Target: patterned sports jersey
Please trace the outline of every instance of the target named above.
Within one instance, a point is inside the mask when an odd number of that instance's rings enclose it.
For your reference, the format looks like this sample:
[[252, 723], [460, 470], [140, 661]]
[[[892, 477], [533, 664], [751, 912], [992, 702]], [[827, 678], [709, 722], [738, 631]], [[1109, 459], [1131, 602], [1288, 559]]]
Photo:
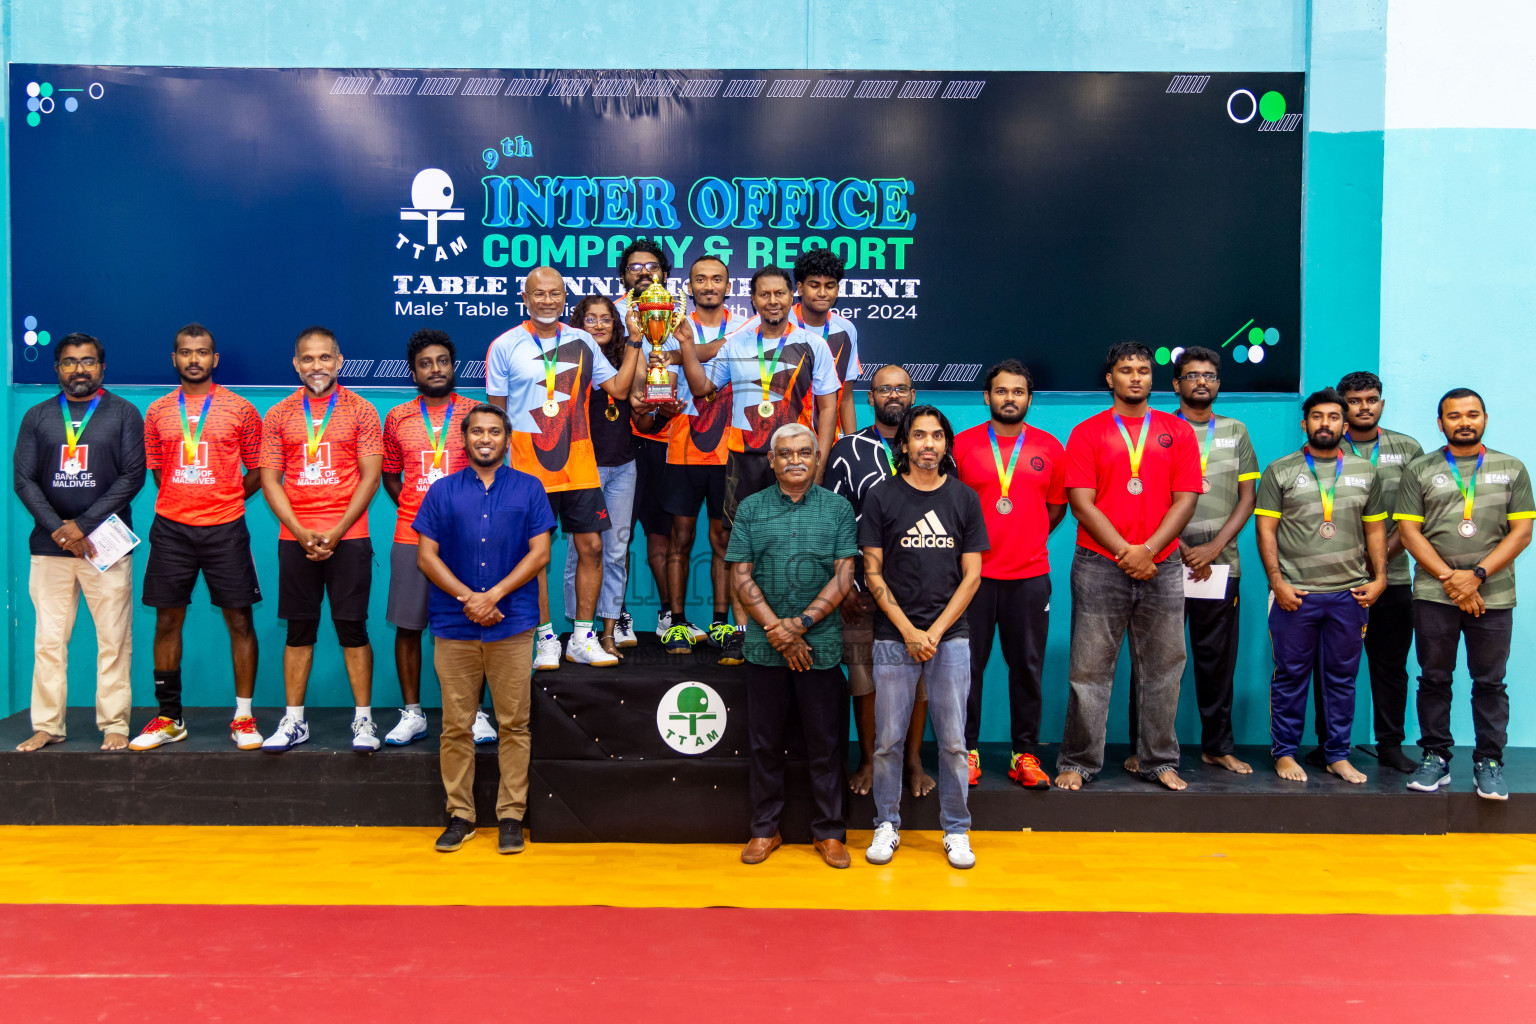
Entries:
[[[1472, 521], [1477, 531], [1469, 538], [1459, 533], [1464, 516], [1464, 501], [1445, 456], [1445, 447], [1419, 456], [1403, 472], [1393, 519], [1411, 519], [1422, 524], [1422, 533], [1442, 559], [1453, 569], [1472, 569], [1508, 535], [1510, 521], [1536, 518], [1530, 479], [1521, 460], [1492, 449], [1485, 449], [1483, 464], [1474, 484]], [[1488, 576], [1479, 591], [1489, 609], [1513, 608], [1516, 603], [1514, 564]], [[1453, 604], [1438, 580], [1418, 565], [1414, 581], [1414, 599]], [[1455, 460], [1463, 482], [1469, 482], [1477, 463], [1476, 456]]]
[[[732, 409], [730, 385], [718, 389], [711, 399], [696, 403], [681, 368], [675, 365], [668, 368], [676, 380], [678, 397], [684, 406], [684, 414], [672, 419], [667, 458], [668, 463], [679, 465], [724, 465], [729, 447], [729, 430]], [[696, 343], [712, 343], [730, 333], [742, 320], [731, 316], [727, 307], [721, 324], [712, 328], [699, 324], [696, 314], [692, 314]], [[680, 347], [675, 338], [669, 338], [662, 351], [676, 351]]]
[[[343, 386], [335, 385], [336, 405], [312, 460], [309, 455], [303, 400], [308, 389], [300, 389], [269, 409], [262, 427], [261, 466], [283, 472], [283, 488], [299, 522], [309, 529], [324, 529], [340, 521], [360, 481], [359, 458], [383, 456], [383, 445], [378, 413], [370, 403]], [[368, 519], [366, 510], [341, 539], [356, 539], [368, 537]], [[330, 398], [316, 400], [311, 395], [310, 412], [314, 428], [318, 430]], [[288, 528], [280, 526], [280, 539], [295, 540]]]
[[1279, 458], [1265, 469], [1259, 482], [1255, 514], [1279, 519], [1277, 537], [1279, 568], [1287, 584], [1310, 593], [1338, 592], [1361, 586], [1371, 579], [1365, 544], [1364, 523], [1385, 521], [1390, 512], [1384, 498], [1375, 466], [1341, 448], [1343, 462], [1334, 491], [1333, 524], [1337, 533], [1328, 539], [1319, 532], [1324, 522], [1322, 489], [1334, 480], [1338, 460], [1316, 460], [1317, 479], [1305, 461], [1304, 449]]
[[[537, 478], [548, 492], [598, 488], [600, 484], [588, 421], [592, 391], [617, 374], [588, 333], [562, 324], [558, 336], [543, 343], [534, 332], [532, 322], [526, 322], [498, 336], [487, 351], [487, 396], [505, 397], [512, 428], [510, 448], [512, 466]], [[555, 372], [553, 390], [548, 389], [547, 365]], [[553, 417], [545, 413], [545, 405], [552, 400], [557, 405]]]
[[[1362, 458], [1368, 459], [1376, 466], [1388, 507], [1395, 508], [1400, 481], [1407, 466], [1424, 453], [1417, 441], [1408, 435], [1379, 427], [1376, 442], [1355, 442], [1346, 431], [1344, 442], [1345, 449]], [[1406, 585], [1410, 583], [1410, 560], [1405, 550], [1390, 560], [1388, 566], [1388, 585]]]
[[[261, 465], [262, 420], [252, 403], [215, 383], [208, 396], [190, 396], [186, 402], [187, 422], [194, 437], [201, 431], [194, 458], [189, 462], [182, 429], [178, 389], [150, 403], [145, 418], [146, 467], [162, 474], [155, 506], [156, 515], [185, 525], [206, 526], [229, 523], [244, 515], [245, 501], [243, 469], [256, 469]], [[210, 399], [206, 424], [200, 424], [205, 397]]]
[[[432, 431], [445, 446], [440, 458], [435, 452], [427, 426], [423, 421], [419, 399], [392, 408], [386, 416], [383, 432], [383, 473], [402, 473], [402, 485], [393, 540], [398, 543], [417, 544], [419, 539], [411, 525], [431, 484], [469, 465], [463, 444], [462, 420], [477, 402], [456, 394], [449, 395], [451, 406], [428, 408]], [[442, 431], [444, 415], [450, 416], [445, 436]]]
[[[820, 328], [812, 327], [805, 323], [800, 303], [796, 303], [792, 311], [792, 317], [797, 326], [813, 334], [820, 333], [833, 357], [839, 382], [838, 401], [840, 408], [851, 382], [856, 382], [863, 372], [858, 352], [858, 331], [852, 322], [834, 311], [829, 311], [827, 322]], [[841, 436], [841, 425], [840, 420], [834, 432], [834, 438]], [[814, 420], [814, 400], [811, 411]]]
[[[1259, 480], [1261, 474], [1246, 427], [1239, 420], [1214, 414], [1215, 430], [1207, 445], [1209, 425], [1189, 422], [1205, 460], [1204, 478], [1210, 489], [1200, 494], [1192, 518], [1180, 535], [1185, 545], [1196, 546], [1213, 540], [1237, 505], [1240, 482]], [[1232, 577], [1241, 575], [1237, 541], [1235, 537], [1219, 554], [1212, 564], [1229, 564]]]
[[[728, 402], [732, 418], [728, 433], [729, 448], [733, 451], [765, 452], [774, 429], [795, 420], [815, 429], [814, 396], [835, 395], [840, 387], [833, 358], [823, 339], [791, 325], [787, 334], [777, 339], [764, 338], [762, 360], [771, 362], [778, 352], [777, 363], [771, 365], [766, 383], [759, 361], [757, 330], [759, 319], [754, 317], [728, 336], [716, 356], [704, 365], [704, 372], [717, 389], [715, 403]], [[759, 409], [765, 394], [773, 409], [770, 415], [764, 418]]]

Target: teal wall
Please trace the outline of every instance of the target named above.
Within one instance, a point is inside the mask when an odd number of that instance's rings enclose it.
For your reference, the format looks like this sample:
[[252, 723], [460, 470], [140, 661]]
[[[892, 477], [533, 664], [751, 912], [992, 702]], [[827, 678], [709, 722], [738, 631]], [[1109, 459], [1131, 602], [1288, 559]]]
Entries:
[[[800, 0], [779, 4], [721, 0], [701, 11], [670, 11], [668, 30], [652, 35], [655, 6], [574, 0], [509, 3], [465, 0], [450, 5], [387, 0], [317, 0], [299, 6], [240, 1], [211, 7], [141, 1], [13, 0], [5, 8], [4, 47], [8, 61], [172, 65], [478, 67], [515, 65], [728, 67], [907, 68], [1027, 70], [1308, 71], [1304, 266], [1304, 386], [1321, 387], [1351, 368], [1419, 370], [1382, 358], [1384, 265], [1396, 280], [1411, 281], [1416, 269], [1383, 260], [1383, 187], [1389, 159], [1415, 160], [1384, 132], [1387, 4], [1343, 0], [941, 0], [895, 5], [879, 0]], [[1242, 540], [1248, 582], [1234, 726], [1241, 743], [1268, 742], [1268, 660], [1262, 580], [1250, 529]], [[9, 689], [0, 688], [0, 714], [27, 706], [32, 620], [26, 593], [26, 516], [12, 498], [5, 511], [11, 542], [4, 550], [13, 628], [0, 634], [11, 668]], [[1509, 153], [1507, 141], [1423, 139], [1445, 176], [1469, 173], [1500, 196], [1517, 190], [1515, 170], [1531, 168], [1531, 152]], [[204, 605], [189, 613], [186, 669], [190, 703], [227, 704], [230, 670], [222, 623]], [[1073, 542], [1070, 522], [1050, 544], [1058, 584], [1047, 663], [1044, 735], [1054, 739], [1064, 718], [1069, 609], [1065, 573]], [[1220, 409], [1247, 422], [1263, 461], [1299, 442], [1295, 398], [1226, 398]], [[280, 628], [271, 598], [257, 611], [263, 656], [257, 703], [281, 704]], [[1038, 401], [1030, 421], [1064, 439], [1073, 424], [1103, 406], [1099, 395], [1049, 395]], [[385, 707], [398, 698], [383, 611], [388, 572], [378, 573], [374, 592], [375, 704]], [[1508, 331], [1507, 352], [1530, 317], [1495, 297], [1488, 306], [1462, 312], [1455, 326]], [[349, 698], [336, 651], [323, 645], [317, 653], [311, 704], [345, 704]], [[1451, 202], [1426, 210], [1406, 200], [1403, 225], [1436, 240], [1454, 234], [1463, 211]], [[1006, 697], [1000, 655], [988, 673], [984, 739], [1006, 738]], [[273, 592], [275, 523], [257, 498], [250, 517], [262, 579]], [[138, 704], [150, 702], [150, 615], [136, 621], [135, 688]], [[74, 701], [88, 704], [92, 637], [84, 615], [73, 655]], [[1511, 250], [1512, 266], [1530, 269], [1531, 251], [1514, 230], [1489, 217], [1488, 232]], [[1446, 309], [1420, 296], [1400, 310], [1421, 337], [1424, 324], [1444, 324]], [[631, 604], [641, 625], [654, 621], [654, 592], [643, 568], [631, 586]], [[966, 396], [940, 400], [959, 429], [982, 421], [980, 399]], [[0, 415], [10, 427], [44, 391], [13, 386]], [[382, 497], [371, 512], [377, 550], [387, 547], [392, 510]], [[1196, 741], [1199, 722], [1190, 696], [1180, 713], [1180, 737]], [[381, 412], [409, 396], [404, 391], [370, 391]], [[1502, 178], [1485, 165], [1498, 154], [1516, 161]], [[1116, 701], [1110, 736], [1124, 735], [1124, 701]], [[133, 388], [122, 393], [144, 407], [157, 392]], [[280, 396], [276, 391], [249, 395], [263, 410]], [[1445, 291], [1456, 292], [1454, 261], [1447, 261]], [[152, 487], [135, 509], [149, 523]], [[866, 358], [879, 359], [878, 337], [866, 338]], [[1357, 739], [1368, 740], [1368, 716], [1358, 717]], [[634, 39], [649, 36], [643, 60]], [[1408, 427], [1425, 436], [1420, 416]]]

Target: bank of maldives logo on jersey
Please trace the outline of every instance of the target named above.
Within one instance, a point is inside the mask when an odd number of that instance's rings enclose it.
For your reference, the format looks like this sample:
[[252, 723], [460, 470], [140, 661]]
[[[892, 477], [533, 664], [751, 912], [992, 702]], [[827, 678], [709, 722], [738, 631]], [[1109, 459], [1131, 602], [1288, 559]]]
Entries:
[[425, 450], [418, 453], [420, 464], [420, 478], [417, 484], [417, 490], [424, 491], [447, 474], [449, 458], [446, 449], [439, 458], [433, 450]]
[[[454, 184], [447, 172], [438, 168], [428, 168], [417, 172], [411, 186], [411, 207], [400, 208], [399, 219], [408, 226], [397, 231], [396, 249], [408, 252], [417, 261], [430, 251], [433, 262], [446, 260], [459, 255], [468, 247], [461, 234], [445, 244], [440, 242], [442, 224], [449, 222], [464, 222], [465, 209], [454, 206]], [[422, 222], [426, 223], [424, 235], [415, 228]]]
[[199, 440], [194, 462], [190, 463], [186, 461], [187, 451], [184, 444], [178, 444], [178, 465], [176, 476], [177, 482], [197, 484], [204, 481], [205, 477], [210, 479], [208, 456], [208, 442]]
[[930, 510], [912, 527], [907, 530], [900, 541], [901, 547], [912, 548], [947, 548], [952, 549], [955, 545], [955, 540], [943, 527], [934, 511]]
[[704, 753], [716, 746], [724, 734], [727, 720], [727, 709], [716, 690], [702, 682], [686, 681], [672, 686], [662, 697], [657, 708], [656, 719], [658, 731], [664, 742], [677, 753], [696, 755]]
[[72, 479], [76, 479], [89, 476], [89, 444], [80, 444], [74, 450], [72, 455], [67, 445], [60, 445], [57, 471]]
[[[321, 441], [312, 459], [309, 455], [307, 444], [303, 447], [304, 466], [299, 483], [309, 485], [331, 483], [337, 483], [337, 477], [331, 466], [331, 447], [330, 442]], [[320, 422], [316, 422], [317, 428]]]

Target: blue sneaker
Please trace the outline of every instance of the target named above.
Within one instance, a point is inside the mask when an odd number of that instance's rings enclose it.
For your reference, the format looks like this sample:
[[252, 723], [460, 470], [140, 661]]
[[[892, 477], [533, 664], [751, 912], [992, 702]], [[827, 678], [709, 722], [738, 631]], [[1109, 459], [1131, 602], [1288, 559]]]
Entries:
[[1503, 801], [1508, 800], [1508, 789], [1503, 776], [1501, 763], [1491, 758], [1487, 758], [1474, 762], [1474, 775], [1477, 795], [1485, 799]]
[[664, 640], [665, 649], [668, 654], [681, 655], [692, 654], [694, 645], [693, 628], [686, 620], [679, 620], [667, 630]]
[[1425, 753], [1419, 766], [1413, 773], [1406, 784], [1408, 789], [1424, 792], [1433, 792], [1452, 783], [1447, 761], [1437, 755]]

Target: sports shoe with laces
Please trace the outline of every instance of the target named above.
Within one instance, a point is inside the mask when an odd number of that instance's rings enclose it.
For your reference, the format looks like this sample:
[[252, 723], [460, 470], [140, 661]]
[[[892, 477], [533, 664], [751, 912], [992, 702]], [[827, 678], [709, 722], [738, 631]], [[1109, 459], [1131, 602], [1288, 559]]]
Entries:
[[717, 649], [723, 649], [726, 638], [736, 631], [734, 626], [726, 622], [716, 622], [711, 624], [704, 638], [706, 644]]
[[979, 751], [974, 749], [969, 751], [967, 755], [968, 773], [968, 781], [970, 786], [977, 786], [981, 779], [982, 774], [979, 761]]
[[542, 671], [557, 670], [560, 666], [561, 646], [558, 636], [552, 634], [536, 640], [534, 666], [535, 670]]
[[273, 734], [264, 741], [261, 750], [270, 753], [281, 753], [297, 745], [308, 741], [310, 735], [307, 720], [284, 714]]
[[881, 822], [877, 827], [865, 855], [867, 861], [872, 864], [881, 865], [889, 863], [900, 844], [899, 832], [896, 827], [889, 822]]
[[668, 654], [684, 655], [692, 653], [694, 642], [689, 625], [686, 620], [681, 620], [668, 630], [664, 639], [665, 648]]
[[637, 647], [638, 641], [633, 626], [632, 616], [627, 611], [622, 613], [615, 622], [613, 635], [616, 646], [623, 648]]
[[945, 834], [943, 841], [943, 845], [948, 863], [954, 868], [965, 869], [973, 867], [976, 861], [975, 856], [971, 849], [967, 833]]
[[352, 745], [354, 752], [370, 754], [380, 749], [380, 743], [377, 733], [377, 727], [371, 718], [358, 720], [354, 720], [351, 727], [353, 736]]
[[475, 745], [483, 745], [497, 742], [498, 738], [497, 730], [484, 710], [478, 710], [472, 728], [473, 741]]
[[450, 820], [446, 828], [436, 841], [435, 847], [438, 852], [453, 852], [458, 850], [463, 843], [473, 838], [476, 833], [474, 823], [465, 819], [454, 816]]
[[525, 843], [522, 830], [523, 824], [520, 819], [512, 818], [503, 818], [498, 820], [498, 854], [515, 854], [520, 852], [524, 849]]
[[725, 636], [721, 648], [721, 654], [717, 664], [730, 666], [739, 665], [744, 662], [744, 638], [741, 630], [734, 630], [729, 634]]
[[385, 743], [395, 746], [405, 746], [415, 741], [426, 737], [428, 733], [427, 720], [422, 711], [402, 708], [400, 712], [400, 721], [384, 738]]
[[129, 749], [137, 751], [150, 750], [162, 745], [181, 741], [187, 738], [188, 732], [181, 723], [164, 716], [155, 716], [145, 727], [142, 732], [129, 743]]
[[1508, 799], [1508, 789], [1504, 779], [1501, 763], [1490, 757], [1474, 762], [1474, 773], [1476, 794], [1485, 799], [1503, 801]]
[[258, 730], [253, 716], [240, 716], [233, 719], [231, 723], [231, 738], [240, 750], [253, 750], [261, 748], [264, 741]]
[[1435, 754], [1425, 753], [1419, 766], [1410, 777], [1406, 784], [1408, 789], [1425, 792], [1433, 792], [1442, 787], [1448, 785], [1452, 782], [1447, 761]]
[[565, 659], [573, 663], [591, 665], [595, 667], [614, 667], [620, 662], [617, 657], [603, 650], [597, 636], [590, 631], [585, 631], [585, 635], [578, 638], [577, 633], [572, 633], [565, 650]]
[[1051, 781], [1049, 776], [1042, 768], [1036, 756], [1028, 753], [1023, 754], [1013, 753], [1008, 777], [1021, 784], [1024, 788], [1037, 789], [1051, 789]]
[[664, 640], [667, 632], [671, 629], [672, 623], [670, 610], [658, 611], [658, 617], [656, 629], [656, 635], [659, 640]]

